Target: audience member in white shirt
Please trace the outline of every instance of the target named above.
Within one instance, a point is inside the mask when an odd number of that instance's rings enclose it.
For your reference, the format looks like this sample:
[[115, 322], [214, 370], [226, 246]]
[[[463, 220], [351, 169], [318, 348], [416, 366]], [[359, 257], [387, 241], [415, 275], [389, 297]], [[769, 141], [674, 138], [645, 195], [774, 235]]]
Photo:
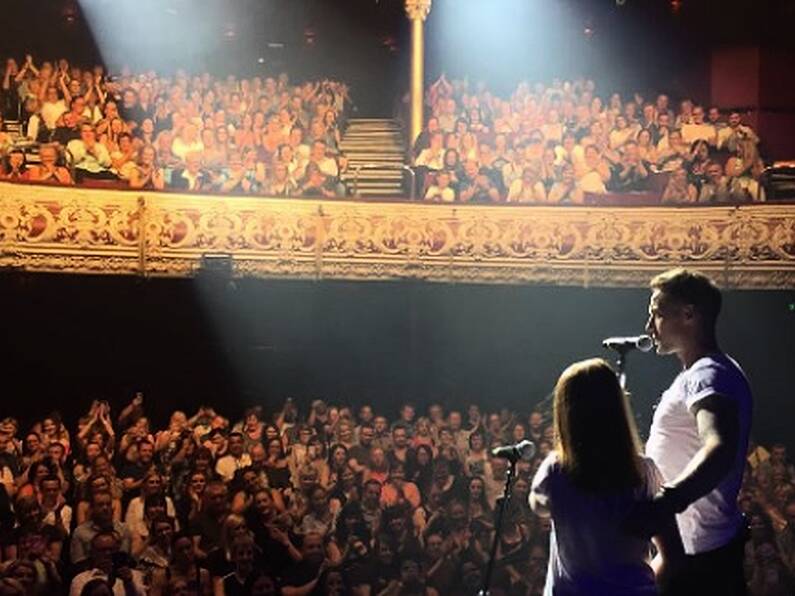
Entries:
[[425, 195], [425, 199], [428, 200], [446, 202], [451, 202], [455, 201], [456, 195], [455, 191], [450, 185], [450, 181], [451, 181], [449, 172], [442, 170], [436, 176], [436, 182], [429, 187]]
[[251, 459], [248, 453], [244, 452], [244, 439], [242, 434], [238, 432], [234, 432], [229, 435], [228, 444], [228, 453], [219, 459], [216, 465], [216, 472], [227, 482], [231, 481], [234, 475], [237, 470], [251, 465]]

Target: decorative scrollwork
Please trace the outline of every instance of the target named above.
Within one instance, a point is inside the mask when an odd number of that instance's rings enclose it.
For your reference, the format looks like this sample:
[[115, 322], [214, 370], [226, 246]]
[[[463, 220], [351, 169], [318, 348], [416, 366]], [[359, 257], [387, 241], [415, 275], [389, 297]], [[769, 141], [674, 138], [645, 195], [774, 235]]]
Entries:
[[151, 193], [142, 196], [131, 192], [24, 186], [0, 182], [0, 266], [35, 271], [182, 276], [194, 275], [204, 253], [224, 252], [233, 255], [236, 276], [365, 279], [405, 279], [473, 283], [549, 283], [570, 285], [643, 286], [654, 272], [683, 264], [714, 273], [721, 283], [735, 287], [795, 288], [795, 205], [760, 204], [729, 207], [640, 208], [454, 205], [208, 197]]
[[420, 20], [425, 21], [431, 9], [432, 0], [405, 0], [405, 9], [407, 15], [410, 20]]

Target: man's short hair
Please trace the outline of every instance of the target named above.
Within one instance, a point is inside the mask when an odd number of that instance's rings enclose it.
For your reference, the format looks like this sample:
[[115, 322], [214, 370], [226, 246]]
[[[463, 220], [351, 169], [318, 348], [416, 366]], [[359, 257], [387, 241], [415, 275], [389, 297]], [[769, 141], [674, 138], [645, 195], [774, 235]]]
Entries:
[[378, 480], [373, 478], [367, 480], [364, 484], [364, 488], [368, 487], [366, 486], [374, 485], [378, 486], [379, 490], [383, 487], [382, 483]]
[[101, 539], [106, 538], [111, 538], [114, 542], [117, 547], [120, 543], [120, 538], [117, 532], [110, 530], [103, 530], [96, 533], [92, 538], [90, 544], [93, 551], [96, 543]]
[[112, 500], [113, 498], [111, 492], [108, 490], [104, 490], [100, 491], [96, 491], [91, 494], [90, 502], [93, 506], [99, 497], [107, 497]]
[[721, 309], [722, 303], [721, 292], [712, 280], [702, 273], [681, 268], [676, 268], [655, 276], [650, 283], [651, 290], [660, 290], [669, 298], [681, 304], [692, 305], [701, 316], [708, 327], [714, 327]]

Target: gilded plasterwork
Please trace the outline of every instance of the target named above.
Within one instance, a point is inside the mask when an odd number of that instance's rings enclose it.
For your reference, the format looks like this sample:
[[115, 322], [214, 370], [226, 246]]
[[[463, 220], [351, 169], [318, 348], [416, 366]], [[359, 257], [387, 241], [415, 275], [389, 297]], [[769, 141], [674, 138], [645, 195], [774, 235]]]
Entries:
[[479, 283], [534, 283], [593, 286], [645, 286], [650, 275], [676, 265], [690, 265], [712, 273], [726, 286], [748, 288], [795, 288], [795, 205], [764, 204], [716, 207], [639, 207], [635, 208], [453, 205], [417, 203], [234, 198], [25, 186], [0, 183], [0, 267], [34, 271], [180, 276], [193, 275], [205, 254], [232, 254], [236, 276], [380, 280], [413, 279], [444, 282]]

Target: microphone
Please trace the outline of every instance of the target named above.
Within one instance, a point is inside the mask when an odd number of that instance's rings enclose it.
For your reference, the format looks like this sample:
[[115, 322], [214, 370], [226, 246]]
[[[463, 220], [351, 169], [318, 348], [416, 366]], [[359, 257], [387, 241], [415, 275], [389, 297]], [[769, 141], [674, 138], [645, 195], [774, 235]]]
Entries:
[[532, 441], [525, 439], [516, 444], [498, 447], [493, 449], [491, 453], [494, 457], [506, 459], [512, 463], [514, 463], [520, 460], [526, 461], [530, 461], [536, 453], [536, 446]]
[[623, 337], [611, 337], [604, 339], [602, 343], [603, 347], [615, 350], [621, 352], [625, 352], [631, 350], [636, 349], [642, 352], [649, 352], [654, 346], [654, 341], [649, 335], [640, 335], [639, 336]]

